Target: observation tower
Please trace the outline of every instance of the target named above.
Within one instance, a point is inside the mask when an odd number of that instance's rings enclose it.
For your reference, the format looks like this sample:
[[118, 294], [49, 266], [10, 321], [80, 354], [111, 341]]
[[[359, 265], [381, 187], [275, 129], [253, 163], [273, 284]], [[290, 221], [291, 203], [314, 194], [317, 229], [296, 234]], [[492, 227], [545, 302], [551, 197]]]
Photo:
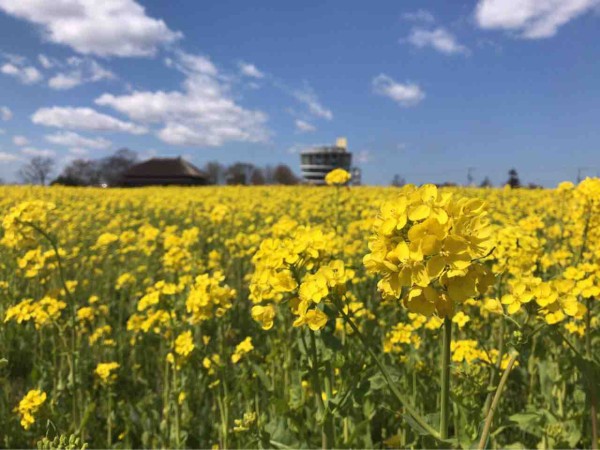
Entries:
[[310, 184], [321, 185], [325, 184], [325, 176], [331, 171], [337, 168], [341, 168], [349, 172], [351, 171], [352, 157], [352, 153], [347, 151], [347, 139], [343, 138], [338, 138], [335, 145], [325, 145], [306, 149], [301, 152], [301, 171], [303, 179]]

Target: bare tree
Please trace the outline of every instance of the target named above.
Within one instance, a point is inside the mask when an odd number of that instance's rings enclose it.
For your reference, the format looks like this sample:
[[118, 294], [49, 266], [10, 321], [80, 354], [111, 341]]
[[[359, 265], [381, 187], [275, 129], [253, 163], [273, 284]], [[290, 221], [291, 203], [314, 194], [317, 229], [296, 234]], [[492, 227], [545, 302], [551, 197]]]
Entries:
[[278, 184], [287, 185], [294, 185], [299, 183], [299, 180], [288, 165], [279, 164], [274, 168], [273, 173], [273, 179], [274, 183]]
[[399, 174], [395, 174], [392, 180], [391, 185], [395, 187], [400, 187], [405, 185], [405, 179]]
[[76, 159], [69, 163], [63, 170], [59, 177], [54, 180], [51, 184], [58, 184], [70, 186], [90, 186], [100, 184], [101, 178], [101, 168], [98, 161], [80, 159]]
[[262, 185], [266, 184], [265, 176], [264, 174], [264, 170], [260, 168], [255, 168], [252, 173], [250, 179], [250, 184], [255, 185]]
[[123, 174], [132, 166], [138, 162], [138, 156], [136, 152], [126, 148], [121, 148], [112, 155], [104, 158], [99, 161], [99, 171], [101, 180], [111, 186], [118, 185], [121, 181]]
[[54, 168], [55, 163], [52, 158], [39, 156], [35, 156], [26, 164], [20, 169], [19, 174], [20, 178], [27, 184], [38, 184], [45, 185], [48, 178]]
[[207, 175], [209, 184], [219, 185], [223, 184], [226, 170], [223, 165], [216, 161], [211, 161], [204, 164], [203, 170]]
[[264, 168], [263, 173], [265, 180], [265, 184], [272, 184], [274, 183], [274, 179], [273, 175], [274, 173], [274, 169], [272, 166], [268, 165]]
[[485, 188], [492, 187], [493, 185], [489, 177], [487, 175], [482, 182], [481, 181], [480, 187]]
[[506, 184], [507, 184], [512, 188], [517, 188], [521, 187], [521, 183], [517, 172], [515, 168], [512, 168], [509, 172], [509, 178]]

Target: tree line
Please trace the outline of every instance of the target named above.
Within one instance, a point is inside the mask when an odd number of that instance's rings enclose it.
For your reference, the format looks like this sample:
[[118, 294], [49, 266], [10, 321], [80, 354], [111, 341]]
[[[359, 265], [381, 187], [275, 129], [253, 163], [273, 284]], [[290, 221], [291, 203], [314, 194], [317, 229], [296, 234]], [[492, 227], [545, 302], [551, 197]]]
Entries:
[[[130, 149], [122, 148], [111, 155], [98, 159], [75, 159], [65, 166], [57, 177], [50, 181], [54, 173], [56, 164], [53, 158], [39, 156], [33, 157], [17, 172], [22, 183], [39, 185], [54, 184], [70, 186], [118, 186], [125, 172], [132, 166], [140, 162], [138, 154]], [[236, 162], [230, 165], [225, 165], [215, 161], [209, 161], [201, 169], [207, 177], [208, 184], [215, 185], [268, 185], [272, 184], [287, 185], [301, 184], [302, 180], [296, 176], [289, 166], [282, 164], [273, 166], [259, 167], [250, 163]], [[516, 169], [512, 168], [508, 174], [508, 179], [504, 184], [514, 188], [526, 187], [530, 189], [542, 188], [533, 182], [523, 186]], [[405, 179], [396, 173], [390, 184], [394, 186], [401, 186], [405, 184]], [[486, 176], [479, 186], [484, 187], [493, 187], [491, 180]], [[438, 183], [438, 186], [456, 186], [456, 183]]]
[[[519, 188], [538, 189], [543, 187], [541, 185], [534, 183], [528, 183], [527, 185], [523, 185], [515, 168], [511, 168], [508, 173], [508, 178], [504, 185], [508, 185], [512, 188]], [[391, 186], [400, 187], [406, 184], [405, 179], [399, 174], [395, 174], [391, 182]], [[479, 187], [484, 188], [493, 187], [493, 184], [487, 175], [479, 185]], [[443, 183], [435, 183], [439, 187], [445, 187], [458, 186], [458, 184], [453, 182], [445, 182]], [[475, 186], [470, 179], [468, 185]]]
[[[52, 178], [55, 173], [56, 163], [53, 158], [40, 156], [32, 157], [18, 172], [19, 179], [24, 183], [41, 185], [52, 184], [71, 186], [116, 186], [120, 185], [124, 173], [134, 165], [140, 162], [138, 154], [130, 149], [122, 148], [111, 155], [98, 159], [75, 159], [68, 163], [56, 177]], [[297, 177], [289, 166], [282, 164], [273, 166], [259, 167], [249, 163], [237, 162], [230, 165], [225, 165], [215, 161], [210, 161], [203, 166], [202, 170], [207, 177], [208, 184], [221, 185], [264, 185], [271, 184], [292, 185], [301, 183], [301, 179]]]

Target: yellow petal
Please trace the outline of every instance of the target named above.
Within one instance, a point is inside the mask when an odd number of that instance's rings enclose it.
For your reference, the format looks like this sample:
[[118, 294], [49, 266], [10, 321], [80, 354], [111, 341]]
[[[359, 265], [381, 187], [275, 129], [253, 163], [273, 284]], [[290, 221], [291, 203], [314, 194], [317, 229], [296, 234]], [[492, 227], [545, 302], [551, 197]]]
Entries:
[[414, 222], [415, 221], [423, 220], [429, 217], [431, 210], [430, 206], [424, 205], [420, 205], [416, 207], [411, 209], [408, 216], [409, 219]]
[[433, 256], [427, 263], [427, 272], [429, 277], [433, 279], [439, 277], [443, 271], [445, 267], [446, 263], [444, 257], [437, 255], [439, 256]]

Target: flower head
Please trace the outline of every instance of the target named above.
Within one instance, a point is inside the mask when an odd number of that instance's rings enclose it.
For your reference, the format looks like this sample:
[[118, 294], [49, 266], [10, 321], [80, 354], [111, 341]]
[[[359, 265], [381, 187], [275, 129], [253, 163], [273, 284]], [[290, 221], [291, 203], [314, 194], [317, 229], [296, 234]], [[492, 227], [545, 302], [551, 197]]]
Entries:
[[30, 427], [35, 421], [34, 415], [39, 409], [45, 401], [47, 396], [45, 392], [37, 389], [33, 390], [30, 390], [21, 400], [15, 410], [21, 416], [21, 426], [25, 429], [29, 429]]
[[120, 367], [120, 364], [113, 362], [109, 362], [107, 363], [99, 363], [96, 368], [95, 373], [100, 379], [102, 383], [106, 384], [110, 384], [116, 381], [116, 374], [112, 372], [116, 370]]
[[325, 177], [325, 181], [327, 185], [343, 185], [347, 183], [351, 178], [351, 174], [345, 170], [341, 168], [337, 168], [329, 172]]

